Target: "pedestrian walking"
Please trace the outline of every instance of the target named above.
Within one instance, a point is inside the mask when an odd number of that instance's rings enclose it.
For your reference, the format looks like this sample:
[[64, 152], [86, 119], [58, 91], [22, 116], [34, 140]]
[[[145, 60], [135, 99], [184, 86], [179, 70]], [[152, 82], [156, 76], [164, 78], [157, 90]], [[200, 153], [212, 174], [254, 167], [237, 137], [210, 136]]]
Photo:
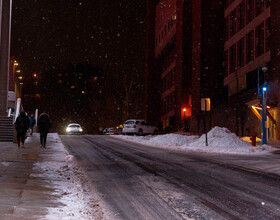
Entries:
[[17, 132], [17, 143], [19, 148], [20, 146], [20, 142], [22, 142], [22, 146], [24, 149], [24, 143], [26, 135], [26, 133], [29, 127], [29, 120], [27, 116], [26, 115], [25, 111], [21, 111], [19, 116], [18, 116], [14, 125]]
[[47, 135], [49, 131], [51, 124], [49, 117], [49, 115], [44, 112], [45, 113], [42, 113], [39, 117], [38, 122], [37, 126], [38, 125], [40, 136], [40, 146], [41, 148], [45, 148], [46, 146]]
[[33, 133], [33, 128], [36, 122], [35, 118], [33, 114], [31, 114], [31, 116], [29, 118], [30, 125], [29, 126], [31, 136]]

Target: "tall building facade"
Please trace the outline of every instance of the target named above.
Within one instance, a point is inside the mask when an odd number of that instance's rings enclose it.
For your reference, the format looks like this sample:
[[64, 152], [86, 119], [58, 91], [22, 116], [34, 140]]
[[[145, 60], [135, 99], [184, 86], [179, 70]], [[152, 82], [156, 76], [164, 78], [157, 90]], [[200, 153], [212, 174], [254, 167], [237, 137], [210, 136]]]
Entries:
[[267, 122], [266, 126], [269, 139], [280, 139], [280, 127], [276, 124], [279, 119], [279, 72], [279, 59], [280, 19], [279, 21], [280, 6], [279, 1], [275, 0], [227, 0], [224, 12], [225, 28], [225, 41], [224, 45], [225, 61], [225, 69], [224, 86], [228, 92], [228, 102], [223, 105], [220, 109], [220, 113], [226, 109], [232, 114], [226, 118], [231, 118], [231, 123], [220, 123], [228, 127], [239, 135], [249, 135], [253, 132], [257, 132], [261, 137], [261, 131], [262, 87], [267, 84], [268, 112]]
[[[223, 52], [223, 32], [218, 30], [223, 28], [223, 4], [216, 0], [209, 2], [197, 0], [147, 0], [147, 11], [146, 66], [146, 119], [156, 124], [160, 124], [164, 130], [173, 130], [183, 129], [191, 131], [199, 132], [202, 118], [200, 108], [200, 101], [202, 97], [214, 96], [222, 87], [223, 76], [222, 66]], [[208, 10], [212, 11], [214, 14], [208, 13]], [[214, 92], [213, 87], [217, 88]], [[214, 15], [218, 11], [218, 15]]]
[[[147, 26], [146, 81], [147, 86], [146, 93], [146, 119], [160, 123], [165, 128], [172, 125], [174, 131], [182, 128], [197, 133], [204, 133], [204, 118], [208, 118], [207, 127], [219, 126], [226, 127], [240, 136], [249, 136], [255, 131], [261, 138], [262, 118], [262, 88], [267, 85], [267, 120], [266, 127], [269, 140], [280, 139], [280, 126], [278, 122], [280, 118], [280, 92], [280, 7], [279, 0], [228, 0], [224, 1], [218, 0], [205, 1], [199, 0], [160, 0], [154, 1], [148, 0]], [[211, 98], [211, 112], [205, 114], [201, 110], [201, 98]]]

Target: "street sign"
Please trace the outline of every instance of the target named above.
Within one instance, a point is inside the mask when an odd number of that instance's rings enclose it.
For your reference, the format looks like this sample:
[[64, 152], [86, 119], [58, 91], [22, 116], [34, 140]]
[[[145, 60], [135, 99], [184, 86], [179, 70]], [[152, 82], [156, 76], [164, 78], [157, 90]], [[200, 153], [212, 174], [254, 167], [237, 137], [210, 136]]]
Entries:
[[210, 98], [201, 98], [201, 111], [210, 111], [211, 109], [211, 103]]

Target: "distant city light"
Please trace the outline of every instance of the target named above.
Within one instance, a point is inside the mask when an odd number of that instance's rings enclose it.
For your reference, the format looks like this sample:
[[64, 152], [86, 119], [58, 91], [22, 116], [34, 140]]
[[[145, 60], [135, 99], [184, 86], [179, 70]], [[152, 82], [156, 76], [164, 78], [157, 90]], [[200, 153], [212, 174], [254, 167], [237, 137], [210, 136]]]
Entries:
[[263, 87], [263, 91], [267, 91], [267, 88], [265, 87]]

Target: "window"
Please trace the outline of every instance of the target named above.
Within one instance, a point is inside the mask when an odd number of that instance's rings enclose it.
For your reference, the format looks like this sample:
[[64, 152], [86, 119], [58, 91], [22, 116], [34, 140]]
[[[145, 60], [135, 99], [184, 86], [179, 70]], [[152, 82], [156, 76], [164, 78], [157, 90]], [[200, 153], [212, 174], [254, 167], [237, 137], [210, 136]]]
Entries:
[[244, 64], [244, 58], [245, 54], [244, 47], [244, 38], [242, 38], [239, 42], [238, 40], [237, 47], [237, 68], [241, 68]]
[[228, 86], [228, 94], [229, 96], [233, 95], [237, 93], [237, 80], [235, 80], [231, 82]]
[[247, 36], [247, 63], [253, 60], [254, 58], [254, 40], [253, 35], [254, 37], [254, 31], [252, 31], [248, 33]]
[[231, 73], [235, 71], [236, 69], [236, 44], [234, 45], [230, 48], [230, 71]]
[[247, 0], [247, 24], [253, 20], [254, 18], [254, 11], [255, 7], [254, 6], [255, 0]]
[[226, 31], [226, 39], [227, 41], [230, 37], [230, 19], [228, 15], [226, 18], [226, 27], [225, 25]]
[[246, 80], [247, 82], [246, 77], [246, 75], [243, 76], [239, 78], [238, 78], [237, 82], [237, 86], [238, 92], [242, 91], [242, 90], [246, 89], [246, 83], [247, 85]]
[[226, 71], [226, 75], [229, 75], [229, 71], [228, 60], [228, 53], [229, 55], [228, 51], [229, 50], [225, 51], [225, 65]]
[[263, 23], [257, 27], [255, 32], [256, 38], [254, 39], [256, 39], [255, 43], [256, 47], [256, 57], [262, 55], [264, 52], [264, 23]]
[[260, 14], [264, 11], [264, 0], [256, 0], [256, 16]]
[[231, 96], [237, 93], [242, 91], [242, 90], [246, 89], [247, 85], [247, 79], [246, 74], [233, 81], [228, 85], [228, 95]]
[[245, 20], [244, 5], [244, 0], [239, 6], [239, 28], [240, 28], [239, 30], [243, 28], [244, 26]]
[[270, 42], [271, 36], [270, 38], [271, 32], [271, 18], [268, 18], [265, 22], [266, 31], [265, 42], [265, 51], [268, 51], [270, 48]]
[[230, 36], [233, 36], [236, 32], [236, 10], [234, 10], [233, 12], [232, 10], [231, 17], [231, 32]]

